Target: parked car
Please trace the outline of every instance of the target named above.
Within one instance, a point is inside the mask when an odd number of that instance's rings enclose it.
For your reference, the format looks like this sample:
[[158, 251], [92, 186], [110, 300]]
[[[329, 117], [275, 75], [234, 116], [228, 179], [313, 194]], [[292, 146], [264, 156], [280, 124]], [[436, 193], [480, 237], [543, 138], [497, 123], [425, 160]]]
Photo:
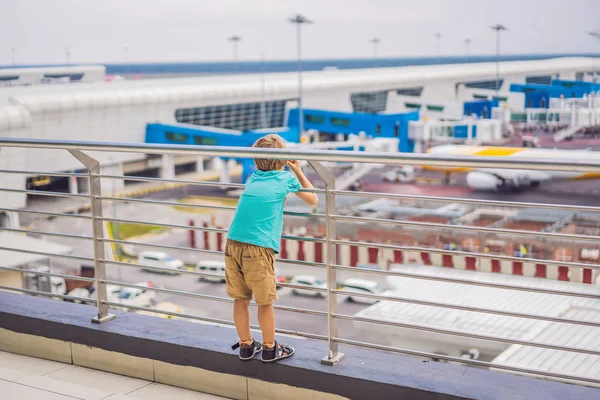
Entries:
[[218, 275], [218, 277], [214, 277], [202, 276], [198, 279], [206, 281], [226, 283], [225, 274], [225, 265], [224, 261], [211, 261], [207, 260], [205, 261], [201, 261], [197, 263], [196, 270], [197, 272], [208, 273]]
[[[24, 274], [24, 284], [27, 289], [35, 290], [60, 295], [65, 295], [88, 299], [94, 291], [93, 282], [79, 280], [45, 275]], [[95, 274], [95, 270], [93, 266], [82, 265], [78, 271], [70, 274], [75, 276], [79, 276], [87, 278], [94, 278]], [[40, 272], [51, 272], [49, 265], [42, 265], [35, 269]], [[65, 299], [65, 301], [80, 303], [80, 300]]]
[[[291, 279], [291, 284], [296, 285], [302, 285], [314, 288], [327, 289], [327, 283], [326, 281], [313, 276], [296, 276]], [[292, 293], [295, 295], [304, 295], [322, 297], [326, 296], [326, 293], [322, 292], [308, 290], [296, 289], [292, 289]]]
[[122, 288], [120, 286], [112, 285], [107, 285], [107, 300], [110, 302], [118, 302], [118, 301], [120, 294]]
[[146, 252], [141, 252], [138, 257], [137, 264], [142, 266], [162, 268], [169, 271], [158, 271], [148, 268], [142, 268], [145, 270], [151, 272], [157, 272], [166, 273], [172, 275], [180, 274], [180, 270], [184, 269], [185, 265], [182, 261], [171, 256], [164, 252], [158, 252], [148, 251]]
[[[122, 287], [119, 292], [118, 298], [115, 302], [128, 306], [145, 307], [150, 308], [156, 306], [156, 293], [155, 291], [138, 288]], [[144, 282], [135, 284], [139, 286], [153, 287], [154, 285], [150, 282]], [[124, 309], [131, 310], [124, 307]]]
[[343, 282], [343, 290], [348, 293], [347, 301], [354, 302], [366, 304], [373, 304], [379, 301], [378, 300], [364, 297], [356, 296], [352, 296], [352, 293], [358, 294], [377, 295], [385, 295], [386, 291], [381, 285], [376, 282], [368, 280], [360, 279], [349, 279]]

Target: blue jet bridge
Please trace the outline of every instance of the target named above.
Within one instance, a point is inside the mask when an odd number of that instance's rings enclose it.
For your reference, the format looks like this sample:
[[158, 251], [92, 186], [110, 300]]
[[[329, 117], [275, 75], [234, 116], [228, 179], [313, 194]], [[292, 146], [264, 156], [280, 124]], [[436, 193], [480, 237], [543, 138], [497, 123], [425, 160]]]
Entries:
[[591, 93], [600, 91], [600, 84], [584, 81], [552, 80], [551, 85], [533, 84], [512, 84], [509, 89], [512, 92], [525, 94], [525, 108], [547, 108], [550, 103], [550, 98], [580, 98]]

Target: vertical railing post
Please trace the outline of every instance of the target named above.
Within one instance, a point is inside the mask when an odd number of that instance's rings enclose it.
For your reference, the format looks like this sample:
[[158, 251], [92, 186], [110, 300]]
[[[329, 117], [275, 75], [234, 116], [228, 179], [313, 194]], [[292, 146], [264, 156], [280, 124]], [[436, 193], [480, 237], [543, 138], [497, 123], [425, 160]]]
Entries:
[[92, 223], [92, 229], [94, 260], [97, 308], [97, 316], [91, 320], [96, 323], [101, 323], [109, 321], [116, 317], [109, 313], [109, 309], [106, 303], [107, 299], [106, 277], [105, 254], [104, 232], [102, 219], [102, 200], [98, 198], [101, 196], [101, 182], [98, 176], [100, 173], [100, 164], [97, 160], [78, 150], [69, 150], [69, 152], [81, 162], [89, 170], [89, 190], [91, 203]]
[[328, 330], [327, 336], [328, 340], [328, 354], [320, 362], [327, 365], [335, 365], [344, 358], [344, 354], [338, 351], [338, 342], [334, 339], [338, 337], [338, 322], [334, 315], [336, 313], [337, 301], [337, 294], [333, 291], [337, 289], [338, 284], [337, 277], [337, 272], [333, 267], [337, 262], [336, 245], [333, 241], [337, 239], [336, 226], [336, 220], [332, 217], [336, 212], [335, 181], [335, 177], [330, 171], [317, 161], [308, 161], [311, 166], [325, 183], [326, 211], [326, 246], [325, 244], [327, 283], [327, 308]]

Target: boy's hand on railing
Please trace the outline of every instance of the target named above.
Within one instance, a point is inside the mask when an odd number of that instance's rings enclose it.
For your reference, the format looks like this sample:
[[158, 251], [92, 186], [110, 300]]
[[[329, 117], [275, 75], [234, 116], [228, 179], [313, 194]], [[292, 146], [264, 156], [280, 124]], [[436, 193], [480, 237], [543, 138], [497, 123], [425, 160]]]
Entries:
[[300, 161], [296, 160], [289, 160], [288, 159], [287, 164], [293, 172], [297, 175], [303, 172], [301, 166]]

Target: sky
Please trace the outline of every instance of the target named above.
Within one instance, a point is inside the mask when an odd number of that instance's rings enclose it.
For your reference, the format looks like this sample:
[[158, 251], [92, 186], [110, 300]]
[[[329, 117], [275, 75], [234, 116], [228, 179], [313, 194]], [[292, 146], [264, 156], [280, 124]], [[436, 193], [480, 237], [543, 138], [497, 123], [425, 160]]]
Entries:
[[258, 0], [0, 0], [0, 65], [11, 64], [13, 53], [17, 64], [65, 63], [65, 47], [69, 47], [72, 63], [89, 63], [156, 62], [187, 61], [229, 61], [233, 59], [233, 45], [226, 39], [234, 34], [242, 37], [239, 47], [239, 60], [259, 60], [262, 52], [266, 60], [286, 60], [296, 58], [296, 28], [286, 20], [299, 12], [315, 22], [302, 28], [303, 57], [307, 59], [350, 58], [373, 57], [374, 49], [369, 39], [379, 37], [379, 57], [435, 56], [436, 50], [435, 32], [442, 33], [441, 56], [464, 55], [466, 51], [464, 39], [472, 39], [470, 54], [486, 55], [495, 53], [495, 32], [490, 29], [491, 24], [501, 23], [509, 28], [501, 36], [501, 53], [506, 54], [557, 53], [600, 53], [600, 42], [586, 33], [600, 28], [600, 0]]

